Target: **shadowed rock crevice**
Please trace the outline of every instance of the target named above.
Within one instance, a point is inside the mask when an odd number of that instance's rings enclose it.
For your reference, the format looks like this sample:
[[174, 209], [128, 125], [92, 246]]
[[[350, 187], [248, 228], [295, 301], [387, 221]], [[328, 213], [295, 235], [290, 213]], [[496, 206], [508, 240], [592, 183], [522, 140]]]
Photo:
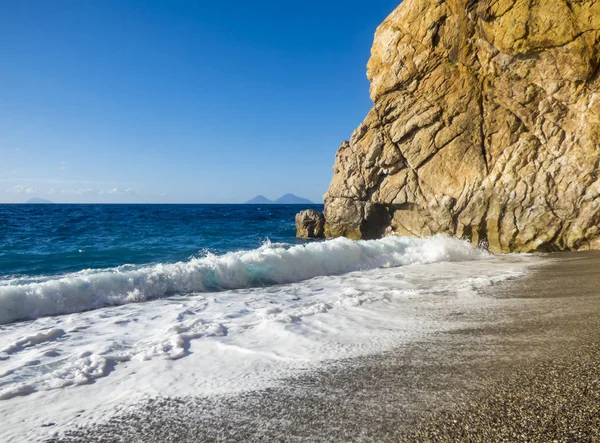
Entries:
[[468, 239], [476, 245], [487, 245], [494, 252], [529, 251], [600, 248], [600, 183], [597, 172], [600, 155], [600, 2], [589, 0], [571, 2], [564, 0], [455, 0], [449, 1], [405, 0], [377, 29], [367, 70], [374, 107], [350, 139], [339, 148], [334, 167], [334, 175], [325, 199], [326, 237], [345, 235], [354, 238], [370, 238], [383, 235], [428, 235], [442, 233]]

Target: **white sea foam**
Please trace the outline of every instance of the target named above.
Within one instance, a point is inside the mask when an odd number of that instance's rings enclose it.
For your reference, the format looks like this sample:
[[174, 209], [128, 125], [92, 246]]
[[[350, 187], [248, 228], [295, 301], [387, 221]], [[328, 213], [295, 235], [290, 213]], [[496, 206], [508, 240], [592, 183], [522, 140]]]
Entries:
[[20, 320], [91, 310], [111, 305], [118, 305], [155, 299], [175, 294], [185, 294], [262, 286], [296, 282], [319, 276], [336, 275], [354, 271], [447, 261], [461, 261], [478, 259], [490, 256], [486, 252], [474, 248], [465, 242], [440, 236], [423, 239], [404, 237], [391, 237], [369, 241], [354, 241], [343, 238], [289, 247], [267, 243], [256, 250], [232, 252], [219, 256], [209, 255], [184, 262], [138, 267], [128, 265], [106, 270], [88, 270], [56, 277], [38, 278], [34, 281], [16, 279], [0, 282], [0, 325]]
[[[259, 250], [193, 259], [186, 263], [140, 268], [124, 267], [107, 272], [90, 271], [63, 277], [65, 286], [72, 288], [70, 300], [84, 300], [108, 293], [118, 305], [89, 311], [90, 305], [79, 305], [88, 311], [0, 325], [0, 423], [0, 441], [37, 441], [78, 425], [102, 422], [118, 409], [127, 408], [148, 397], [231, 394], [272, 386], [283, 378], [319, 367], [323, 362], [382, 352], [423, 338], [425, 334], [458, 328], [476, 327], [482, 317], [475, 313], [492, 312], [496, 322], [509, 315], [510, 299], [482, 296], [479, 289], [521, 275], [533, 258], [521, 256], [493, 256], [459, 241], [438, 237], [428, 239], [388, 238], [371, 242], [355, 242], [342, 239], [287, 248], [267, 244]], [[54, 280], [29, 282], [33, 295], [43, 302]], [[161, 297], [144, 303], [128, 303], [122, 288], [137, 292], [139, 298]], [[126, 281], [122, 274], [133, 280], [132, 285], [106, 283], [115, 278]], [[198, 293], [201, 288], [225, 289], [228, 285], [242, 288]], [[93, 295], [75, 296], [82, 289]], [[178, 288], [180, 293], [162, 298]]]

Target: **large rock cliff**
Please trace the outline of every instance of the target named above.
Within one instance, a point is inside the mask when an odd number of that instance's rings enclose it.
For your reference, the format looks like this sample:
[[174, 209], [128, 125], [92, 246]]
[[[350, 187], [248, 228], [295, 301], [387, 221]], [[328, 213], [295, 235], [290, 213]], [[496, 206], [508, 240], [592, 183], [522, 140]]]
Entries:
[[600, 248], [600, 43], [600, 0], [405, 0], [377, 29], [367, 70], [373, 107], [366, 118], [337, 152], [332, 182], [325, 196], [326, 235], [371, 238], [390, 234], [427, 236], [438, 232], [464, 238], [497, 252]]

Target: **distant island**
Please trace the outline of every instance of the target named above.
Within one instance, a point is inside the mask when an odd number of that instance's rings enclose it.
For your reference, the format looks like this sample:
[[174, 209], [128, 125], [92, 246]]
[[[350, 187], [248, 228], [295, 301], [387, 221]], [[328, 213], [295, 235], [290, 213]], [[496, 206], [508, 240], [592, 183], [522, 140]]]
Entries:
[[244, 203], [246, 204], [271, 204], [274, 202], [262, 195], [259, 195]]
[[286, 194], [275, 200], [271, 200], [262, 195], [259, 195], [246, 202], [245, 204], [315, 204], [309, 200], [305, 198], [299, 197], [293, 194]]
[[55, 203], [49, 200], [37, 197], [35, 197], [30, 199], [25, 202], [27, 204], [52, 204]]

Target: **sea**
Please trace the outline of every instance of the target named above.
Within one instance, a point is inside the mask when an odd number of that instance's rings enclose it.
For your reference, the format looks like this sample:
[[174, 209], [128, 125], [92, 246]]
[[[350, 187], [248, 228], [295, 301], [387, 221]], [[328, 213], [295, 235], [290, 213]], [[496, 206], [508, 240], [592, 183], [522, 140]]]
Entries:
[[0, 205], [0, 441], [34, 441], [58, 435], [74, 427], [100, 423], [153, 397], [238, 395], [246, 391], [270, 388], [290, 377], [363, 356], [386, 352], [435, 332], [462, 327], [469, 321], [469, 312], [493, 307], [495, 300], [485, 295], [485, 288], [524, 276], [536, 258], [524, 255], [495, 256], [464, 241], [441, 236], [425, 238], [391, 236], [376, 240], [355, 241], [344, 238], [321, 240], [295, 239], [294, 215], [301, 209], [323, 209], [323, 205]]

